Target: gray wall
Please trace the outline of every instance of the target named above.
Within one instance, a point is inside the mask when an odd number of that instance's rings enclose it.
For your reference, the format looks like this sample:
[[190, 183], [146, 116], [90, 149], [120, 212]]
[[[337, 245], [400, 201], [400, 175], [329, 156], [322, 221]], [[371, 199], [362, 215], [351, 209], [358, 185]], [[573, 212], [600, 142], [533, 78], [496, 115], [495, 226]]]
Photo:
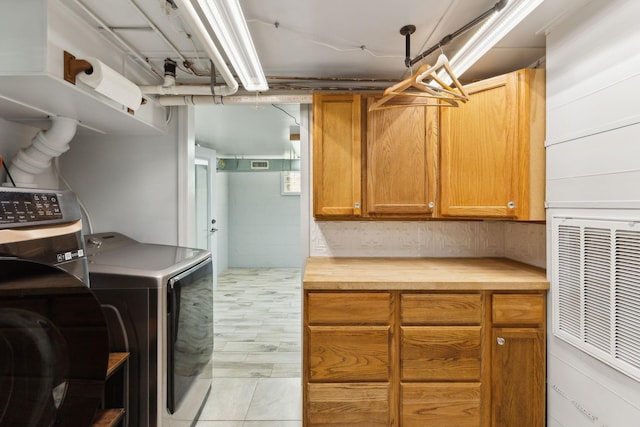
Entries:
[[300, 196], [280, 195], [280, 172], [229, 172], [229, 267], [300, 267]]
[[[603, 218], [621, 217], [640, 221], [640, 106], [636, 96], [640, 94], [640, 53], [637, 47], [640, 43], [640, 28], [636, 22], [640, 12], [640, 3], [633, 0], [591, 1], [552, 30], [547, 38], [547, 204], [547, 235], [550, 236], [551, 215], [558, 214], [580, 217]], [[574, 426], [597, 426], [638, 427], [640, 421], [640, 383], [600, 362], [554, 336], [552, 332], [552, 302], [550, 300], [548, 324], [548, 427]], [[548, 264], [549, 276], [553, 277], [551, 259]], [[640, 317], [640, 307], [635, 314]], [[549, 245], [547, 253], [552, 253]]]
[[217, 273], [220, 274], [229, 268], [229, 178], [229, 173], [216, 173], [216, 197], [215, 204], [216, 210], [215, 219], [217, 220], [215, 227], [218, 228], [217, 235], [217, 247], [215, 250], [215, 254], [217, 261]]

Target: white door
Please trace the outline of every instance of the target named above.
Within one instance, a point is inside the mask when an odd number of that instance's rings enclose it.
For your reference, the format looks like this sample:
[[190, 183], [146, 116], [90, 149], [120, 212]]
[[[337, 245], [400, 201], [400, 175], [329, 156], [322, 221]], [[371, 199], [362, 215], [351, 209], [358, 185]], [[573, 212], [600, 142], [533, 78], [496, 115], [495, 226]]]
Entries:
[[195, 226], [196, 248], [211, 250], [214, 259], [215, 261], [217, 250], [217, 240], [215, 231], [217, 231], [215, 215], [215, 197], [216, 157], [216, 151], [208, 148], [196, 146], [195, 155], [195, 165], [194, 169], [195, 177]]

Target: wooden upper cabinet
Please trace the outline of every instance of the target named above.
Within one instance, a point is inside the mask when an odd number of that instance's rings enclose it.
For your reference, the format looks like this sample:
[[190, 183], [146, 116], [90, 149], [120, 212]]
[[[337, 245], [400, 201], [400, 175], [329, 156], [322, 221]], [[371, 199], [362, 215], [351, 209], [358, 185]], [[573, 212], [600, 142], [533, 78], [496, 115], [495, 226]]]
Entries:
[[346, 217], [360, 217], [361, 210], [361, 96], [353, 94], [339, 95], [313, 94], [313, 192], [314, 216], [319, 218]]
[[[366, 214], [372, 217], [430, 217], [436, 202], [436, 171], [437, 153], [436, 149], [437, 133], [438, 107], [404, 106], [400, 108], [392, 108], [370, 111], [367, 116], [366, 175]], [[367, 107], [376, 101], [377, 97], [369, 96], [367, 100]]]
[[468, 102], [456, 108], [442, 108], [440, 126], [440, 199], [438, 215], [444, 217], [467, 217], [500, 218], [520, 220], [544, 220], [544, 172], [545, 104], [545, 77], [544, 70], [523, 69], [518, 71], [465, 86], [470, 98]]

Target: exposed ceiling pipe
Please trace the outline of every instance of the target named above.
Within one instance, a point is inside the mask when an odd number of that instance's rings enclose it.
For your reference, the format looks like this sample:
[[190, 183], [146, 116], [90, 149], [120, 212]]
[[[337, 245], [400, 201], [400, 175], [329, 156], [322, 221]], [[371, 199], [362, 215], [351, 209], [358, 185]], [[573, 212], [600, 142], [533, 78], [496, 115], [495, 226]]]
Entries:
[[[31, 144], [27, 147], [19, 151], [11, 163], [9, 169], [9, 173], [17, 187], [36, 188], [35, 177], [51, 166], [52, 159], [57, 158], [69, 149], [69, 143], [76, 133], [77, 123], [74, 119], [63, 117], [51, 117], [51, 127], [47, 130], [39, 131], [32, 140]], [[7, 183], [11, 182], [7, 179]]]
[[162, 96], [158, 98], [159, 105], [168, 106], [203, 105], [220, 104], [224, 105], [257, 104], [312, 104], [312, 95], [252, 95], [218, 96], [207, 95], [209, 96], [198, 95], [170, 96]]
[[235, 94], [239, 86], [228, 66], [225, 62], [218, 49], [210, 38], [203, 36], [209, 33], [200, 19], [196, 11], [188, 0], [174, 0], [180, 10], [184, 12], [181, 16], [187, 21], [188, 26], [194, 30], [201, 43], [204, 47], [210, 59], [220, 73], [227, 86], [215, 86], [214, 91], [214, 95], [227, 96]]
[[123, 47], [131, 53], [139, 62], [142, 65], [156, 77], [162, 75], [148, 61], [127, 42], [110, 28], [106, 23], [85, 5], [83, 4], [81, 0], [74, 0], [77, 5], [90, 17], [99, 25], [102, 30], [106, 32], [118, 42]]

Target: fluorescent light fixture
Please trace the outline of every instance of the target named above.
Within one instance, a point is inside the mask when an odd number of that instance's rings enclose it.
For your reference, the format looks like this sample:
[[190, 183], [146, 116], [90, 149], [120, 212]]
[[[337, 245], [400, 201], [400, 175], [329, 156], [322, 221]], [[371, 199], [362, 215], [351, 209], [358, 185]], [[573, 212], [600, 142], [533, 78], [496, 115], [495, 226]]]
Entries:
[[493, 14], [475, 33], [469, 40], [453, 57], [450, 61], [452, 70], [456, 76], [460, 76], [502, 39], [517, 25], [545, 0], [508, 0], [507, 5], [500, 11]]
[[236, 72], [246, 90], [251, 91], [268, 91], [268, 85], [258, 57], [243, 14], [238, 0], [190, 0], [192, 4], [196, 5], [209, 29], [213, 32]]

